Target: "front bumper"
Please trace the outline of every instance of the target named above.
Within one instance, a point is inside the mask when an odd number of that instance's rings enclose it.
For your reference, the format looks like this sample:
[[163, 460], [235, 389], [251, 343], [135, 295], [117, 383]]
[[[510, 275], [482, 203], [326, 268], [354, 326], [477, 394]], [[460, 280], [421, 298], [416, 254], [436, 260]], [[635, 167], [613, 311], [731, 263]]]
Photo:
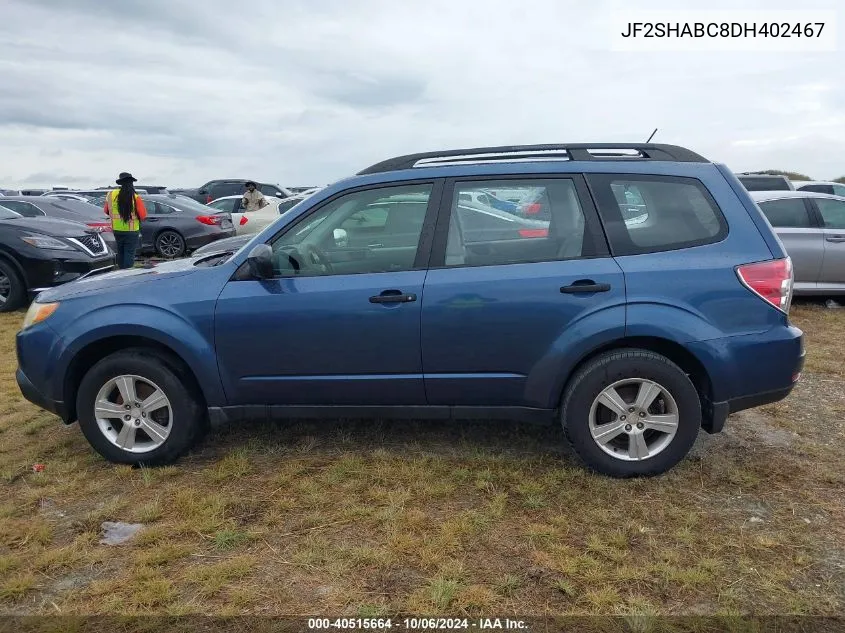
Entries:
[[40, 392], [36, 388], [25, 374], [22, 369], [18, 368], [15, 375], [18, 386], [25, 399], [43, 409], [60, 417], [66, 424], [69, 420], [69, 416], [68, 409], [64, 402], [52, 400]]
[[114, 267], [115, 259], [113, 253], [96, 259], [88, 258], [60, 258], [52, 259], [28, 260], [26, 268], [30, 294], [36, 294], [47, 289], [62, 285], [97, 272], [103, 272]]

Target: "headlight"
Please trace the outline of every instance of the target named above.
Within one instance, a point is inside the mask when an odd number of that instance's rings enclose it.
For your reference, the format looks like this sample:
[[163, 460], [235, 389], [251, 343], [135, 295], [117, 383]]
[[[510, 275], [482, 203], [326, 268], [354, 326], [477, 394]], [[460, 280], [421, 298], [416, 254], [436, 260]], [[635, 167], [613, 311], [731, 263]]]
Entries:
[[23, 241], [37, 248], [53, 250], [74, 250], [73, 247], [55, 238], [43, 235], [34, 235], [32, 234], [21, 238]]
[[48, 303], [41, 303], [34, 301], [30, 306], [25, 316], [22, 327], [24, 329], [41, 322], [45, 320], [53, 314], [60, 304], [58, 302]]

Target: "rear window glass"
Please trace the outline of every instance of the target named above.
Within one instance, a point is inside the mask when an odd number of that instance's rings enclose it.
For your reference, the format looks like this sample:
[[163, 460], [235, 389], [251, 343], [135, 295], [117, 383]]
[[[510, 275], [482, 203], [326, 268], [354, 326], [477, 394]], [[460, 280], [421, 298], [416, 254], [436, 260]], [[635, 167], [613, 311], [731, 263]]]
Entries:
[[790, 186], [785, 178], [777, 177], [765, 177], [739, 176], [739, 180], [748, 191], [761, 191], [784, 190], [791, 190]]
[[727, 224], [715, 201], [701, 182], [692, 178], [669, 176], [649, 176], [618, 174], [592, 174], [587, 177], [596, 199], [614, 255], [629, 255], [679, 249], [722, 241], [727, 234]]
[[811, 222], [809, 214], [803, 199], [799, 198], [789, 198], [791, 199], [772, 200], [759, 203], [759, 206], [770, 223], [773, 227], [788, 228], [807, 228], [811, 227]]

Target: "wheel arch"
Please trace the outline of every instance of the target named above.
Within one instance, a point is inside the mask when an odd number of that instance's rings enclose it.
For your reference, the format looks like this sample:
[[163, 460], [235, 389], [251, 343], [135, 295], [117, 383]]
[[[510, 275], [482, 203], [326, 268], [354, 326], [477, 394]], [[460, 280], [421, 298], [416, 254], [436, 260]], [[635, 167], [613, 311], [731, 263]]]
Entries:
[[629, 349], [640, 349], [662, 355], [675, 364], [689, 377], [696, 389], [702, 406], [702, 419], [704, 424], [712, 414], [712, 403], [713, 385], [708, 371], [702, 362], [682, 344], [670, 339], [652, 336], [631, 336], [607, 342], [591, 350], [580, 358], [573, 366], [560, 389], [560, 398], [558, 406], [562, 406], [562, 399], [568, 385], [580, 369], [597, 357], [605, 353]]
[[10, 264], [24, 283], [28, 291], [30, 284], [28, 278], [24, 269], [14, 256], [4, 250], [0, 250], [0, 260]]
[[62, 387], [63, 399], [68, 409], [67, 423], [77, 420], [76, 401], [76, 394], [84, 376], [90, 368], [103, 359], [117, 352], [134, 351], [154, 355], [185, 381], [185, 385], [194, 396], [203, 411], [207, 411], [207, 400], [195, 373], [187, 362], [171, 347], [161, 342], [144, 336], [134, 335], [117, 335], [93, 341], [81, 349], [72, 359], [65, 374]]

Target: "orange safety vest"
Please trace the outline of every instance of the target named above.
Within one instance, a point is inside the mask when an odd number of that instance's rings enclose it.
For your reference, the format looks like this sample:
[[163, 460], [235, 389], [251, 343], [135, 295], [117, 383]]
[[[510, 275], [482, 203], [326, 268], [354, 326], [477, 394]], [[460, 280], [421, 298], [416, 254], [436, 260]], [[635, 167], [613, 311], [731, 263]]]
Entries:
[[140, 230], [140, 223], [136, 209], [136, 200], [139, 194], [135, 194], [132, 201], [132, 208], [130, 220], [127, 222], [122, 219], [119, 212], [118, 200], [119, 188], [109, 192], [109, 203], [110, 217], [113, 231], [123, 231], [123, 232]]

